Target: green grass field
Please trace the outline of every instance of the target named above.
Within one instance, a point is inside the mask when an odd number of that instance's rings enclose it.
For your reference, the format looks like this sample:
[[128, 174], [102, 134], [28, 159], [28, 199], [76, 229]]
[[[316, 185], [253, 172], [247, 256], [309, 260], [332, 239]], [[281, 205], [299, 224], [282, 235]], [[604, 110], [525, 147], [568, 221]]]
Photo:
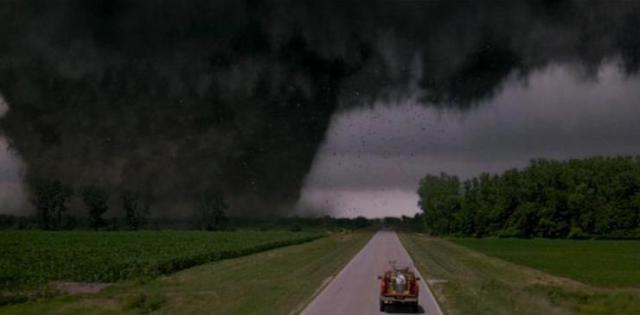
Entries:
[[[412, 233], [401, 233], [400, 239], [411, 255], [420, 271], [427, 281], [438, 279], [429, 285], [447, 315], [462, 314], [486, 315], [511, 314], [533, 315], [540, 314], [582, 314], [586, 315], [625, 314], [631, 315], [640, 314], [640, 289], [633, 287], [622, 287], [598, 286], [576, 281], [567, 277], [560, 277], [553, 274], [485, 254], [454, 242]], [[491, 243], [505, 240], [486, 239], [477, 241]], [[580, 260], [584, 258], [567, 256], [563, 259], [572, 260]], [[524, 243], [531, 240], [519, 240]]]
[[323, 235], [319, 233], [277, 231], [259, 232], [140, 231], [132, 232], [101, 232], [79, 231], [50, 232], [38, 231], [1, 231], [0, 237], [0, 297], [7, 301], [16, 298], [16, 292], [32, 292], [46, 289], [48, 282], [53, 281], [111, 282], [125, 279], [148, 278], [173, 272], [203, 263], [250, 254], [278, 247], [310, 241]]
[[[568, 265], [585, 270], [597, 269], [598, 260], [580, 252], [593, 245], [593, 256], [597, 252], [604, 256], [615, 257], [628, 257], [623, 253], [611, 254], [605, 243], [586, 242], [576, 246], [578, 253], [572, 253], [568, 242], [558, 246], [556, 257], [550, 254], [549, 246], [543, 246], [544, 242], [533, 240], [495, 240], [489, 239], [462, 241], [473, 244], [468, 247], [460, 245], [458, 241], [452, 241], [411, 233], [401, 233], [400, 238], [414, 260], [415, 264], [427, 281], [434, 280], [430, 285], [439, 303], [447, 315], [500, 315], [574, 314], [595, 315], [621, 314], [632, 315], [640, 314], [640, 289], [633, 287], [613, 287], [608, 285], [621, 282], [618, 275], [608, 276], [604, 274], [593, 276], [608, 286], [600, 286], [573, 280], [564, 273], [564, 277], [557, 276], [555, 272], [548, 272], [532, 267], [534, 262], [548, 264], [555, 259], [563, 261], [550, 263], [557, 270], [564, 270]], [[474, 250], [470, 248], [486, 246], [490, 249], [506, 255], [509, 251], [507, 243], [514, 247], [513, 251], [519, 251], [523, 262], [516, 263], [482, 253], [485, 249]], [[628, 249], [633, 247], [632, 243], [612, 242]], [[536, 250], [547, 254], [544, 259], [535, 254]], [[629, 268], [629, 260], [620, 268]], [[617, 264], [610, 264], [609, 268], [616, 268]], [[591, 258], [594, 262], [584, 262]]]
[[371, 237], [372, 232], [367, 230], [349, 233], [336, 233], [307, 243], [275, 249], [241, 257], [208, 263], [147, 281], [124, 281], [113, 286], [100, 293], [89, 295], [60, 296], [42, 301], [34, 301], [0, 307], [0, 315], [19, 314], [23, 315], [36, 314], [79, 314], [86, 315], [109, 314], [241, 314], [245, 315], [258, 314], [297, 314], [312, 299], [315, 293], [346, 265]]
[[562, 276], [598, 286], [619, 286], [640, 287], [640, 241], [596, 240], [556, 240], [534, 239], [530, 240], [516, 239], [456, 239], [451, 241], [488, 255], [541, 270], [555, 275]]

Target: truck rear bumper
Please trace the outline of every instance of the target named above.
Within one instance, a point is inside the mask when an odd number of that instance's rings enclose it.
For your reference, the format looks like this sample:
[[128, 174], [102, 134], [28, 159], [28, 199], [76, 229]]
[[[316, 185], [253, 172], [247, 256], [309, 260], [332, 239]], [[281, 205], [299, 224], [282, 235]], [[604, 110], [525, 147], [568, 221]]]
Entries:
[[417, 304], [418, 300], [418, 298], [409, 296], [405, 297], [399, 296], [381, 296], [380, 299], [381, 302], [387, 304]]

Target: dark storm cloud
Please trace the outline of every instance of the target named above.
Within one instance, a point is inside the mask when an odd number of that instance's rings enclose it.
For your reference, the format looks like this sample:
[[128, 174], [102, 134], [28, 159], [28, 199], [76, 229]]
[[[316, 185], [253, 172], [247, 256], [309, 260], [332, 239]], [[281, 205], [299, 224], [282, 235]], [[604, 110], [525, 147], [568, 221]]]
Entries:
[[[630, 75], [638, 71], [640, 39], [635, 35], [640, 4], [635, 2], [509, 1], [468, 2], [446, 1], [125, 1], [35, 1], [11, 0], [0, 3], [0, 89], [12, 108], [2, 120], [2, 129], [26, 164], [27, 183], [54, 176], [73, 186], [97, 183], [111, 188], [140, 190], [168, 210], [190, 203], [195, 193], [206, 190], [222, 190], [232, 202], [236, 214], [256, 214], [288, 208], [298, 197], [300, 188], [332, 116], [338, 109], [370, 104], [376, 100], [406, 97], [418, 88], [422, 93], [418, 103], [468, 108], [499, 93], [507, 77], [526, 79], [530, 72], [553, 63], [574, 63], [588, 79], [606, 58], [619, 57], [621, 70]], [[421, 80], [411, 85], [417, 64]]]
[[531, 74], [526, 84], [514, 79], [507, 81], [503, 90], [473, 110], [463, 112], [449, 109], [422, 106], [410, 98], [394, 105], [379, 103], [371, 109], [354, 109], [335, 117], [327, 134], [327, 141], [321, 148], [304, 187], [299, 208], [303, 211], [324, 206], [333, 214], [350, 216], [361, 215], [370, 216], [412, 214], [417, 210], [417, 196], [415, 192], [421, 176], [443, 172], [467, 178], [486, 172], [494, 173], [517, 167], [523, 167], [533, 158], [567, 159], [603, 155], [640, 155], [640, 125], [636, 122], [640, 114], [640, 78], [626, 78], [612, 60], [599, 69], [593, 80], [585, 80], [568, 66], [552, 66]]
[[640, 134], [640, 126], [636, 123], [640, 114], [640, 84], [637, 78], [628, 78], [620, 73], [613, 61], [603, 66], [592, 80], [582, 80], [579, 74], [565, 66], [555, 65], [533, 73], [525, 83], [513, 78], [507, 81], [505, 88], [495, 97], [482, 103], [480, 107], [467, 111], [438, 110], [416, 106], [416, 100], [409, 98], [394, 105], [380, 104], [375, 111], [357, 110], [343, 114], [339, 119], [345, 121], [329, 132], [333, 140], [326, 150], [349, 156], [367, 155], [382, 158], [398, 156], [417, 156], [425, 154], [435, 157], [462, 156], [469, 152], [487, 158], [519, 158], [533, 148], [546, 156], [569, 149], [578, 155], [583, 156], [603, 151], [602, 154], [616, 154], [608, 148], [620, 149], [619, 154], [629, 154], [622, 148], [637, 149], [635, 141]]

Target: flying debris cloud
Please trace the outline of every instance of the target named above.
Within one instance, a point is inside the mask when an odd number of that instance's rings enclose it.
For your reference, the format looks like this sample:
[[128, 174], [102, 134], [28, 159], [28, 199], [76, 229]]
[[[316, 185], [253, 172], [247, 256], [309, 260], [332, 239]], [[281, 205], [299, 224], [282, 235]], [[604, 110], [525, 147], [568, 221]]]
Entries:
[[51, 2], [27, 0], [0, 3], [0, 90], [12, 107], [0, 121], [1, 131], [24, 162], [27, 191], [42, 178], [55, 178], [70, 186], [101, 185], [114, 191], [137, 190], [152, 200], [158, 215], [187, 216], [195, 196], [205, 191], [222, 191], [232, 206], [233, 215], [285, 215], [291, 211], [334, 113], [404, 96], [415, 91], [411, 81], [416, 57], [420, 62], [422, 76], [416, 87], [422, 92], [417, 106], [434, 105], [466, 110], [497, 95], [507, 78], [526, 79], [532, 71], [557, 63], [572, 63], [590, 77], [608, 58], [619, 58], [621, 71], [632, 76], [640, 64], [640, 38], [634, 36], [640, 10], [639, 2], [512, 1], [479, 3], [390, 1], [307, 1], [94, 1], [72, 0]]

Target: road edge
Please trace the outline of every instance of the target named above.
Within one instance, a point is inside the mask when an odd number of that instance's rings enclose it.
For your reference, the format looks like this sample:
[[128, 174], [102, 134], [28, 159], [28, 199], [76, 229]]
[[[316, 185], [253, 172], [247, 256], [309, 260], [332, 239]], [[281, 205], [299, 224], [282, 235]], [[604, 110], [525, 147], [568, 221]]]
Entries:
[[377, 232], [373, 232], [365, 244], [353, 255], [349, 261], [334, 273], [325, 279], [322, 283], [314, 292], [310, 297], [293, 310], [288, 313], [290, 315], [299, 315], [306, 310], [309, 305], [315, 300], [317, 296], [321, 294], [346, 268], [348, 266], [352, 263], [354, 257], [356, 257], [369, 243], [375, 234]]
[[[406, 247], [402, 240], [403, 239], [398, 236], [398, 240], [399, 239], [403, 247], [408, 254], [412, 261], [416, 272], [427, 289], [429, 295], [435, 302], [436, 307], [438, 312], [439, 312], [439, 315], [444, 315], [444, 311], [443, 313], [441, 306], [440, 308], [440, 302], [435, 295], [431, 289], [428, 282], [427, 282], [425, 277], [422, 276], [416, 263], [414, 262], [416, 261], [414, 257], [410, 251], [406, 249]], [[405, 232], [399, 232], [402, 233], [407, 233]], [[418, 234], [422, 234], [420, 233], [415, 233]], [[395, 233], [399, 234], [398, 232]]]

